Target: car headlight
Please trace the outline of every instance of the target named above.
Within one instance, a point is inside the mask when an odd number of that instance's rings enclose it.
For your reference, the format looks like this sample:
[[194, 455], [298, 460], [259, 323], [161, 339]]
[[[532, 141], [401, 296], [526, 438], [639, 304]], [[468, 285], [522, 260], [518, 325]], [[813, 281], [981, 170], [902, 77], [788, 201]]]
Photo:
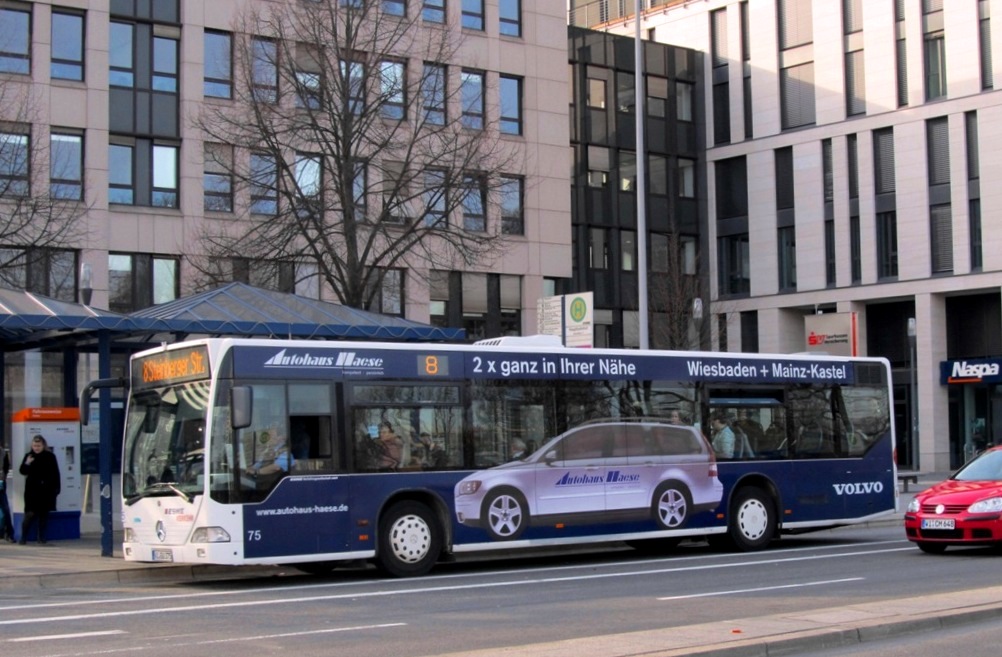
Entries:
[[995, 513], [1002, 512], [1002, 497], [994, 497], [978, 501], [967, 508], [969, 513]]
[[478, 480], [473, 480], [467, 481], [460, 482], [457, 492], [458, 495], [470, 495], [476, 493], [481, 486], [482, 482]]
[[917, 498], [913, 498], [909, 503], [907, 507], [907, 512], [912, 513], [918, 512], [921, 507], [921, 502]]

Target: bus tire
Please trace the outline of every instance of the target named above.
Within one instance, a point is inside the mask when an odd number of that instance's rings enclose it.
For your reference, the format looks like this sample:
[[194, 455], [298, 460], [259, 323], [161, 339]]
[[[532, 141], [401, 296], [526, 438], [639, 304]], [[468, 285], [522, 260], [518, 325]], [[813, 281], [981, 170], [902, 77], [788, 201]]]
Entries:
[[770, 495], [760, 488], [752, 486], [740, 488], [735, 494], [731, 506], [730, 521], [728, 525], [728, 535], [732, 544], [738, 551], [745, 552], [759, 550], [767, 546], [775, 536], [777, 521], [775, 506]]
[[483, 525], [490, 537], [494, 540], [505, 541], [516, 540], [523, 534], [529, 522], [529, 513], [527, 504], [523, 495], [516, 489], [509, 487], [501, 487], [488, 494], [483, 503], [482, 516]]
[[688, 521], [692, 505], [690, 492], [684, 484], [675, 480], [668, 480], [660, 484], [655, 491], [652, 503], [652, 509], [655, 521], [661, 529], [679, 529], [685, 526]]
[[433, 511], [427, 505], [414, 501], [402, 501], [393, 505], [382, 515], [379, 525], [377, 564], [385, 573], [395, 577], [410, 577], [426, 574], [438, 560], [442, 547], [442, 531]]

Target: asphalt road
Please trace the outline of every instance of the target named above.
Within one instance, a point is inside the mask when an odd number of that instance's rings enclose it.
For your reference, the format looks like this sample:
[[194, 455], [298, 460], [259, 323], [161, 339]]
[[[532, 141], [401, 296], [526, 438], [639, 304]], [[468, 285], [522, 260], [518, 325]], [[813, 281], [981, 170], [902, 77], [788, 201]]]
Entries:
[[757, 617], [815, 609], [821, 610], [1002, 584], [997, 554], [990, 550], [951, 550], [942, 555], [925, 555], [904, 540], [899, 526], [841, 529], [785, 539], [773, 549], [751, 555], [716, 552], [705, 546], [684, 546], [671, 556], [650, 558], [628, 549], [443, 565], [427, 577], [411, 580], [383, 579], [370, 570], [339, 571], [324, 579], [294, 576], [138, 587], [8, 591], [0, 607], [0, 651], [5, 657], [114, 654], [118, 652], [153, 657], [211, 653], [217, 657], [295, 653], [303, 655], [349, 654], [355, 657], [439, 655], [481, 649], [523, 654], [521, 646], [584, 637], [617, 637], [626, 633], [724, 621], [716, 630], [734, 636], [754, 631]]

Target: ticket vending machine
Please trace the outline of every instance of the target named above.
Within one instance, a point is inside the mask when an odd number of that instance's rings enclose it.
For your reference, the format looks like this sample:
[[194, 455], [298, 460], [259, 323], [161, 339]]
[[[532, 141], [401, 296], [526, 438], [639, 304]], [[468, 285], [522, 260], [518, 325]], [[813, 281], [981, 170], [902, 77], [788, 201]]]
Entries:
[[49, 448], [55, 455], [59, 466], [61, 481], [61, 491], [57, 499], [56, 510], [50, 514], [46, 539], [53, 540], [80, 538], [80, 519], [82, 503], [82, 482], [80, 463], [81, 450], [79, 412], [77, 408], [25, 408], [14, 413], [12, 419], [11, 448], [11, 486], [9, 497], [16, 536], [19, 540], [24, 512], [24, 478], [18, 471], [25, 454], [31, 450], [31, 441], [35, 435], [41, 435], [46, 439]]

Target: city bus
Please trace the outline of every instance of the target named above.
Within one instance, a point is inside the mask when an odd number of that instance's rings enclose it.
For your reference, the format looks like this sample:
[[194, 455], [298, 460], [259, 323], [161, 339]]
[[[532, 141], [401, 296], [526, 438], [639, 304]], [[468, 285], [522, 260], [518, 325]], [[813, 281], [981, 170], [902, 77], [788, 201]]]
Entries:
[[391, 576], [426, 574], [437, 562], [467, 553], [602, 543], [622, 544], [662, 552], [687, 539], [706, 540], [744, 551], [761, 549], [784, 535], [864, 522], [894, 512], [897, 502], [890, 368], [883, 358], [566, 348], [542, 335], [457, 344], [429, 344], [218, 338], [184, 341], [137, 353], [130, 361], [122, 468], [122, 512], [125, 560], [195, 564], [290, 564], [308, 573], [325, 573], [346, 562], [371, 561]]

